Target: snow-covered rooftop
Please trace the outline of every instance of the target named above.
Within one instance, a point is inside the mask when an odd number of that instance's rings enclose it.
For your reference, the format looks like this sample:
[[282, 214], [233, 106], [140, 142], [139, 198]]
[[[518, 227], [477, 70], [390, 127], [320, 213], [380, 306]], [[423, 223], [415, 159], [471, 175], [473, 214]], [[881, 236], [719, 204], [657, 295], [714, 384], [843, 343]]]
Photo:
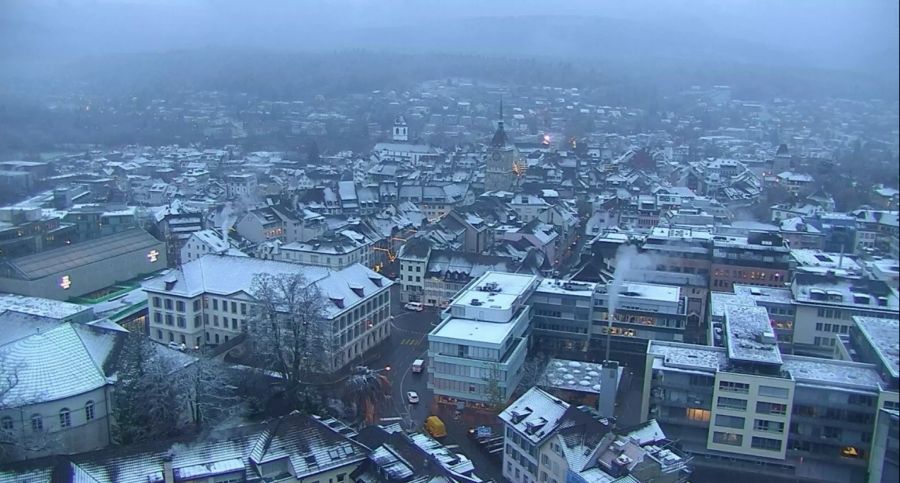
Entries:
[[787, 371], [797, 383], [808, 383], [820, 387], [824, 386], [837, 389], [858, 390], [877, 392], [883, 384], [881, 376], [874, 366], [860, 363], [807, 357], [785, 355], [781, 370]]
[[7, 310], [26, 314], [50, 318], [60, 320], [85, 312], [89, 312], [93, 309], [84, 306], [55, 300], [11, 294], [0, 294], [0, 313]]
[[[542, 386], [558, 389], [599, 394], [602, 390], [602, 364], [558, 359], [552, 359], [548, 364], [541, 379]], [[621, 365], [618, 369], [617, 380], [621, 379], [624, 369]]]
[[498, 417], [507, 425], [513, 428], [533, 443], [537, 443], [553, 433], [568, 408], [569, 404], [536, 387], [533, 387], [504, 410]]
[[276, 275], [302, 274], [308, 282], [316, 285], [323, 295], [333, 302], [325, 305], [327, 316], [332, 317], [350, 308], [394, 283], [379, 274], [359, 264], [355, 264], [338, 271], [318, 267], [245, 257], [207, 255], [143, 283], [143, 287], [147, 292], [188, 297], [195, 297], [206, 293], [227, 296], [243, 293], [251, 295], [254, 276], [261, 273]]
[[488, 308], [498, 310], [508, 310], [512, 309], [516, 301], [520, 299], [536, 281], [537, 277], [533, 275], [516, 274], [490, 271], [486, 273], [472, 284], [463, 292], [459, 293], [452, 304], [456, 306], [477, 307]]
[[853, 316], [854, 320], [858, 329], [875, 351], [893, 378], [900, 378], [900, 321], [896, 319], [891, 319], [860, 316]]
[[31, 403], [57, 400], [85, 393], [104, 386], [109, 381], [101, 368], [115, 341], [114, 332], [98, 331], [88, 327], [70, 323], [65, 323], [47, 331], [35, 333], [0, 347], [0, 351], [4, 356], [4, 367], [0, 369], [0, 374], [4, 379], [13, 374], [5, 372], [15, 369], [18, 382], [0, 397], [0, 405], [16, 405], [26, 401]]
[[597, 283], [568, 281], [559, 279], [552, 279], [548, 278], [542, 280], [535, 292], [562, 294], [581, 296], [591, 296], [597, 287]]
[[771, 325], [767, 310], [763, 307], [743, 305], [726, 305], [725, 310], [725, 318], [726, 342], [729, 359], [738, 361], [771, 364], [780, 364], [782, 360], [775, 335]]
[[838, 253], [830, 253], [819, 250], [807, 249], [791, 249], [791, 257], [797, 262], [798, 266], [809, 267], [819, 267], [844, 270], [852, 272], [856, 272], [860, 270], [860, 265], [848, 255], [842, 255]]
[[504, 323], [488, 322], [459, 318], [450, 318], [439, 326], [436, 331], [432, 332], [429, 337], [463, 340], [470, 343], [479, 343], [496, 345], [500, 345], [513, 331], [517, 327], [517, 322], [508, 322]]
[[793, 296], [789, 288], [757, 286], [735, 284], [733, 287], [734, 293], [737, 297], [750, 299], [764, 303], [770, 303], [789, 304], [793, 301]]

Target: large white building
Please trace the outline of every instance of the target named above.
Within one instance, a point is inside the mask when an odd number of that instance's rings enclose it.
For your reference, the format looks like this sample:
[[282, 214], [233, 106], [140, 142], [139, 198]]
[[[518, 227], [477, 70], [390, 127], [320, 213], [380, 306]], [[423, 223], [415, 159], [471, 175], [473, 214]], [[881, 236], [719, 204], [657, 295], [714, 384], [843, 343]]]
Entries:
[[183, 247], [180, 254], [182, 265], [198, 259], [208, 254], [219, 254], [233, 256], [248, 256], [242, 252], [231, 244], [228, 239], [211, 229], [207, 229], [192, 233]]
[[294, 242], [278, 246], [273, 252], [273, 260], [289, 262], [340, 270], [357, 263], [367, 266], [371, 266], [373, 241], [358, 231], [350, 230], [343, 230], [331, 237], [323, 237], [305, 242]]
[[541, 281], [537, 276], [494, 272], [488, 272], [464, 287], [442, 315], [442, 320], [428, 336], [428, 387], [433, 389], [437, 402], [451, 404], [463, 403], [476, 406], [508, 401], [523, 375], [522, 369], [528, 346], [527, 334], [531, 318], [531, 308], [525, 303]]
[[250, 323], [253, 302], [252, 285], [254, 276], [259, 273], [288, 275], [302, 273], [308, 282], [315, 285], [327, 299], [324, 316], [331, 326], [334, 349], [328, 360], [330, 370], [337, 370], [356, 358], [389, 336], [390, 296], [390, 280], [358, 264], [336, 271], [324, 268], [243, 257], [208, 255], [144, 283], [143, 288], [147, 293], [151, 339], [164, 343], [173, 342], [191, 347], [222, 344], [243, 333], [246, 324]]

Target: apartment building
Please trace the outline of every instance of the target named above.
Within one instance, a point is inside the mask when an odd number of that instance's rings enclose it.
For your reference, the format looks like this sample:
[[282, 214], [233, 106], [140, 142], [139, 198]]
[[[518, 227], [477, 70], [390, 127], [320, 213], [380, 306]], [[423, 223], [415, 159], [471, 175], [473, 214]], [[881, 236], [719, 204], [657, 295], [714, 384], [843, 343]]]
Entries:
[[424, 278], [426, 273], [429, 258], [432, 250], [431, 243], [427, 238], [415, 237], [406, 242], [400, 250], [397, 257], [400, 263], [399, 278], [401, 285], [401, 302], [422, 302], [425, 288]]
[[565, 354], [584, 353], [590, 349], [593, 310], [598, 284], [593, 283], [566, 281], [555, 279], [543, 279], [529, 299], [533, 315], [532, 329], [533, 345], [540, 350], [558, 355]]
[[[686, 294], [688, 298], [688, 313], [691, 323], [698, 323], [706, 320], [706, 301], [710, 282], [711, 256], [713, 244], [713, 234], [703, 229], [655, 227], [644, 241], [641, 250], [651, 256], [655, 263], [655, 271], [666, 272], [680, 275], [684, 277], [680, 285], [691, 287]], [[657, 276], [658, 282], [650, 277], [640, 281], [663, 283], [661, 277]]]
[[310, 284], [314, 284], [326, 299], [324, 317], [330, 325], [333, 338], [332, 354], [326, 354], [329, 370], [338, 370], [357, 358], [389, 336], [390, 294], [391, 281], [380, 275], [358, 264], [337, 271], [288, 263], [223, 255], [208, 255], [144, 283], [143, 288], [148, 297], [150, 338], [161, 343], [173, 342], [191, 347], [222, 344], [245, 332], [245, 325], [252, 322], [252, 308], [254, 301], [252, 290], [253, 276], [260, 273], [290, 275], [301, 273]]
[[[766, 309], [780, 349], [782, 353], [793, 353], [793, 334], [796, 312], [793, 295], [789, 288], [781, 288], [735, 284], [733, 290], [736, 295], [751, 301], [756, 305]], [[714, 295], [727, 295], [721, 292]]]
[[[621, 284], [618, 295], [611, 295], [614, 285], [599, 285], [594, 298], [591, 332], [591, 345], [599, 349], [605, 348], [608, 332], [611, 337], [611, 351], [617, 355], [628, 354], [645, 354], [648, 341], [657, 340], [683, 342], [686, 328], [686, 302], [680, 287], [631, 282]], [[610, 317], [610, 300], [612, 296], [615, 300], [614, 314]]]
[[781, 236], [776, 233], [760, 232], [752, 232], [745, 236], [733, 236], [717, 235], [713, 237], [713, 246], [710, 270], [710, 290], [731, 292], [734, 283], [764, 286], [784, 287], [790, 280], [790, 249], [786, 246]]
[[604, 417], [588, 407], [572, 405], [537, 388], [531, 388], [498, 416], [504, 424], [505, 447], [502, 471], [506, 481], [521, 483], [590, 483], [624, 481], [635, 483], [682, 483], [687, 481], [690, 474], [691, 459], [673, 447], [658, 424], [652, 421], [630, 428], [616, 428], [614, 419]]
[[248, 256], [242, 252], [231, 244], [228, 238], [222, 236], [214, 230], [209, 229], [197, 231], [192, 233], [182, 248], [180, 255], [181, 264], [185, 264], [198, 259], [208, 254], [219, 254], [233, 256]]
[[523, 375], [522, 369], [528, 346], [528, 332], [533, 310], [526, 302], [539, 284], [539, 278], [533, 275], [510, 274], [490, 271], [468, 284], [442, 313], [440, 323], [428, 334], [428, 387], [433, 390], [437, 403], [452, 404], [460, 403], [476, 407], [508, 401]]
[[897, 399], [896, 387], [884, 379], [875, 365], [781, 354], [766, 309], [745, 304], [725, 306], [724, 347], [708, 347], [651, 340], [647, 350], [642, 409], [645, 418], [656, 418], [671, 436], [700, 464], [723, 465], [763, 475], [831, 482], [865, 481], [877, 412]]
[[897, 319], [900, 314], [900, 303], [896, 292], [885, 281], [873, 279], [865, 275], [844, 274], [832, 271], [821, 273], [812, 273], [801, 271], [795, 275], [790, 287], [796, 311], [793, 335], [794, 352], [798, 354], [827, 357], [834, 357], [837, 340], [834, 335], [847, 335], [853, 325], [853, 316], [866, 316]]
[[343, 230], [333, 235], [320, 237], [306, 242], [295, 242], [277, 246], [273, 253], [274, 260], [328, 268], [339, 270], [358, 263], [367, 267], [371, 267], [373, 241], [361, 233], [351, 230]]

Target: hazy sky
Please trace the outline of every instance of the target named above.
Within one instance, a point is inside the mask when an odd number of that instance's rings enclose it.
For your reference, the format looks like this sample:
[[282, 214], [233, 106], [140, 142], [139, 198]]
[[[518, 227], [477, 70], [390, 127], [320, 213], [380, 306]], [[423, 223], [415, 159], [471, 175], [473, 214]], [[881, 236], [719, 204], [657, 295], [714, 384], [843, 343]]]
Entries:
[[[333, 46], [346, 47], [339, 39], [348, 32], [381, 27], [426, 28], [432, 26], [452, 29], [461, 19], [521, 16], [586, 16], [629, 20], [640, 28], [719, 36], [724, 39], [739, 40], [782, 51], [816, 65], [863, 68], [882, 63], [896, 62], [898, 38], [898, 0], [593, 0], [542, 1], [530, 0], [157, 0], [0, 0], [0, 52], [3, 56], [27, 53], [70, 55], [114, 51], [137, 51], [214, 46], [262, 46], [270, 48], [328, 49]], [[459, 36], [472, 36], [472, 32], [459, 28]], [[528, 30], [518, 34], [527, 38]], [[451, 43], [445, 37], [438, 42]]]

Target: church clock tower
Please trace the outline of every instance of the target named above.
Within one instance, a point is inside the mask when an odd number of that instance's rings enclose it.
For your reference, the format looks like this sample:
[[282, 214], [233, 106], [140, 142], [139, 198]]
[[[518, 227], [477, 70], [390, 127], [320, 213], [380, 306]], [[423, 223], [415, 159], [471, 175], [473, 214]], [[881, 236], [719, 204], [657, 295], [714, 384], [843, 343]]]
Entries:
[[485, 191], [509, 191], [513, 188], [517, 172], [516, 168], [520, 166], [518, 153], [514, 146], [510, 144], [504, 128], [502, 99], [501, 101], [498, 124], [489, 146], [485, 166]]

